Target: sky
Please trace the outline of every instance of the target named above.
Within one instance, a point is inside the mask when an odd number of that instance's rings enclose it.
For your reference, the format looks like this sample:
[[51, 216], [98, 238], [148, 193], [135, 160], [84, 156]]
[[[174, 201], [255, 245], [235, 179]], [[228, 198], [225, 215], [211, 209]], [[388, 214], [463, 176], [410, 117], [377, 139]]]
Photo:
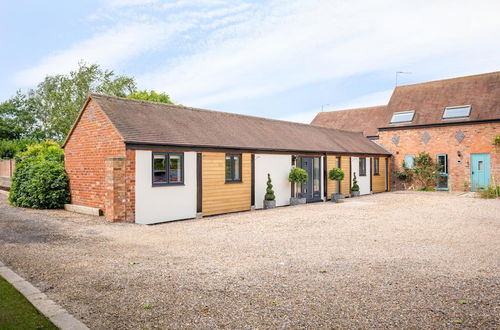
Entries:
[[317, 112], [383, 104], [387, 103], [394, 87], [396, 72], [411, 72], [399, 75], [398, 83], [402, 85], [500, 70], [500, 0], [446, 0], [421, 1], [391, 0], [364, 1], [310, 0], [279, 0], [257, 1], [235, 0], [90, 0], [84, 1], [0, 0], [0, 101], [9, 98], [19, 89], [24, 91], [37, 85], [46, 75], [63, 74], [75, 69], [79, 61], [100, 65], [117, 73], [136, 77], [139, 89], [152, 89], [169, 94], [174, 102], [190, 106], [309, 123]]

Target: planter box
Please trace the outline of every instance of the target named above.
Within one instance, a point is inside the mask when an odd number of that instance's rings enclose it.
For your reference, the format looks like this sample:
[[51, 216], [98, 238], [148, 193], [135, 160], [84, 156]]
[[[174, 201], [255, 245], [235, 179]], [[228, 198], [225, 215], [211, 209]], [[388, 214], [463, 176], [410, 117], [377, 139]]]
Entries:
[[360, 196], [360, 192], [358, 191], [352, 191], [351, 193], [351, 197], [359, 197]]
[[290, 205], [294, 206], [295, 205], [299, 205], [306, 204], [306, 198], [304, 197], [291, 197], [290, 200]]
[[271, 209], [276, 208], [276, 201], [274, 200], [264, 200], [263, 204], [263, 208], [266, 209]]
[[343, 202], [344, 198], [344, 195], [343, 194], [333, 193], [335, 194], [331, 194], [331, 201], [336, 203], [340, 203]]

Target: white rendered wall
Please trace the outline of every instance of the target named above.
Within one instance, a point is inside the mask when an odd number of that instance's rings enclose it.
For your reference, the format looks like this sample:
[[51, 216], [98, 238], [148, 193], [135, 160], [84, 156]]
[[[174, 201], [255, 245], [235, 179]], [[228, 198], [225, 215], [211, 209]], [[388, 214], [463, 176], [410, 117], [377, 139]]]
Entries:
[[360, 194], [362, 195], [369, 194], [371, 193], [370, 186], [370, 181], [371, 167], [370, 169], [371, 162], [371, 158], [367, 157], [366, 158], [366, 176], [361, 176], [360, 178], [359, 171], [359, 158], [357, 157], [351, 157], [351, 187], [352, 185], [352, 180], [354, 177], [354, 173], [356, 173], [356, 176], [358, 184], [360, 188]]
[[174, 186], [152, 186], [152, 151], [148, 151], [136, 150], [136, 171], [135, 200], [135, 222], [141, 224], [150, 224], [196, 217], [197, 200], [196, 161], [196, 152], [184, 152], [184, 185]]
[[255, 154], [255, 207], [258, 209], [263, 208], [263, 202], [267, 185], [267, 174], [270, 173], [276, 200], [276, 205], [279, 206], [289, 205], [291, 194], [291, 185], [288, 179], [289, 172], [291, 168], [291, 155]]

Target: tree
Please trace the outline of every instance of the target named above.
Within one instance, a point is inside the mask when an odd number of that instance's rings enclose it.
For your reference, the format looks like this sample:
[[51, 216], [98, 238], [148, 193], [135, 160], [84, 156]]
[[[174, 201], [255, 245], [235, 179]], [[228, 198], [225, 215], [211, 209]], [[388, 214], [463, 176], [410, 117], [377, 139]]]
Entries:
[[77, 70], [73, 71], [65, 75], [60, 74], [52, 76], [47, 76], [36, 88], [29, 91], [27, 97], [27, 104], [36, 109], [34, 114], [37, 120], [41, 124], [41, 128], [45, 133], [45, 138], [50, 138], [59, 141], [63, 140], [77, 116], [86, 98], [89, 93], [97, 93], [115, 96], [124, 97], [132, 93], [136, 92], [136, 84], [134, 78], [125, 76], [118, 76], [111, 70], [107, 70], [103, 69], [97, 64], [90, 65], [80, 62]]
[[288, 181], [294, 184], [295, 186], [295, 197], [299, 196], [298, 195], [298, 184], [303, 183], [308, 181], [308, 173], [304, 169], [295, 167], [290, 170]]
[[164, 93], [158, 93], [152, 90], [144, 90], [142, 91], [138, 91], [131, 94], [127, 96], [128, 98], [140, 100], [156, 102], [160, 103], [173, 104], [168, 94]]
[[14, 96], [0, 104], [0, 139], [11, 140], [25, 138], [39, 139], [44, 137], [38, 119], [37, 121], [36, 111], [33, 105], [25, 94], [18, 90]]
[[354, 191], [359, 191], [360, 189], [359, 184], [358, 186], [357, 179], [355, 171], [353, 174], [353, 183], [351, 189], [351, 191], [356, 192]]

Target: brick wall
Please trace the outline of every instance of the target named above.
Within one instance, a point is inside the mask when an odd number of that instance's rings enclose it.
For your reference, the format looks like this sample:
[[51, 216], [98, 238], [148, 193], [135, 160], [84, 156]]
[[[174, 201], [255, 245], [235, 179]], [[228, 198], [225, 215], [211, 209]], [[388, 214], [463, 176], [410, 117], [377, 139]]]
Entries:
[[[485, 123], [483, 124], [463, 125], [439, 127], [380, 131], [378, 142], [391, 151], [394, 154], [393, 163], [395, 169], [400, 169], [403, 161], [406, 154], [412, 154], [416, 155], [420, 152], [424, 151], [430, 153], [431, 157], [435, 160], [437, 154], [448, 154], [449, 190], [460, 191], [464, 190], [464, 183], [470, 184], [470, 153], [490, 153], [491, 165], [490, 163], [491, 175], [495, 177], [498, 183], [500, 180], [500, 150], [493, 145], [493, 139], [500, 131], [500, 123]], [[396, 181], [393, 176], [391, 182], [394, 188], [401, 188]], [[463, 133], [463, 140], [458, 139]], [[461, 153], [461, 157], [458, 156], [457, 152]]]
[[[107, 219], [114, 221], [133, 221], [133, 210], [135, 202], [133, 193], [134, 187], [129, 186], [134, 184], [135, 172], [135, 154], [126, 152], [125, 144], [122, 139], [98, 104], [90, 100], [83, 112], [81, 117], [67, 143], [65, 147], [65, 165], [69, 178], [72, 204], [81, 205], [99, 208], [103, 210]], [[118, 170], [110, 172], [106, 161], [111, 158], [120, 158], [124, 161], [118, 165], [123, 167], [122, 172]], [[110, 192], [110, 184], [107, 179], [112, 180], [114, 191]], [[123, 204], [123, 207], [116, 205], [117, 201]], [[116, 184], [122, 179], [123, 184]], [[128, 179], [129, 173], [134, 174]], [[127, 217], [127, 210], [131, 211]], [[116, 174], [118, 177], [109, 177]]]
[[0, 177], [6, 177], [10, 178], [13, 175], [15, 167], [15, 160], [0, 160]]

